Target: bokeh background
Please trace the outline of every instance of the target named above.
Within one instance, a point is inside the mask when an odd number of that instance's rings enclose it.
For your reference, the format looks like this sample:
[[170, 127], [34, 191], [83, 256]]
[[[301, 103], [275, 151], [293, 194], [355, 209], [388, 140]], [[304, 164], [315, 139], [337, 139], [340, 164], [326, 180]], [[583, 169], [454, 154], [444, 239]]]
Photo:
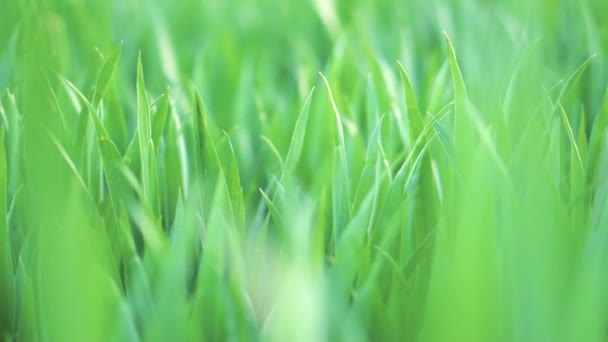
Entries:
[[[288, 0], [153, 0], [4, 0], [0, 5], [0, 89], [4, 162], [0, 168], [2, 231], [0, 238], [0, 336], [8, 341], [240, 340], [603, 341], [608, 335], [606, 280], [608, 225], [608, 155], [606, 129], [608, 117], [608, 5], [602, 0]], [[149, 150], [140, 146], [144, 113], [146, 108], [155, 140]], [[105, 69], [113, 76], [104, 95], [100, 92]]]

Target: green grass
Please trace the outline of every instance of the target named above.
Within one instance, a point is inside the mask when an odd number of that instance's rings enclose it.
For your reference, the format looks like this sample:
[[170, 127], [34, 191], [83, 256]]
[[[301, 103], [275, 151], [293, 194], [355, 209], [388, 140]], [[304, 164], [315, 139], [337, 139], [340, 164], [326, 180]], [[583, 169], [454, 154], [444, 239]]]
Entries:
[[607, 253], [608, 231], [608, 7], [603, 0], [411, 0], [301, 0], [147, 1], [17, 0], [0, 3], [0, 218], [0, 328], [1, 341], [152, 341], [213, 340], [312, 341], [603, 341], [608, 338]]

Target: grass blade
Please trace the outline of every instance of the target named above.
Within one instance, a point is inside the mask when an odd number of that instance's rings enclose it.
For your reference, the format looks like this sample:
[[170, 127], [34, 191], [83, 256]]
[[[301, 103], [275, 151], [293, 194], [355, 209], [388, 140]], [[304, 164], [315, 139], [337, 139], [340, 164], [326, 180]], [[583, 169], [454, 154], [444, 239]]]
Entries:
[[[469, 112], [469, 101], [467, 92], [461, 71], [458, 65], [456, 54], [451, 41], [446, 32], [445, 35], [448, 47], [449, 59], [449, 63], [452, 76], [455, 93], [454, 135], [454, 139], [455, 145], [459, 145], [463, 156], [471, 150], [472, 146], [471, 138], [472, 132], [468, 118]], [[459, 163], [464, 163], [464, 161], [460, 159]]]
[[157, 152], [160, 145], [160, 141], [165, 128], [170, 111], [170, 94], [167, 89], [167, 93], [163, 95], [155, 115], [154, 116], [152, 124], [152, 141], [155, 147], [155, 152]]
[[123, 45], [122, 41], [112, 52], [107, 59], [103, 65], [98, 77], [96, 89], [91, 102], [95, 108], [99, 106], [100, 103], [104, 97], [114, 77], [122, 51]]
[[8, 196], [7, 189], [7, 163], [5, 145], [5, 140], [6, 132], [4, 128], [0, 132], [0, 303], [4, 303], [0, 313], [0, 336], [11, 336], [13, 333], [13, 328], [15, 324], [15, 317], [16, 311], [14, 274], [13, 269], [12, 251], [7, 218], [7, 200]]
[[151, 128], [150, 109], [147, 94], [145, 87], [141, 54], [140, 52], [137, 65], [137, 78], [136, 82], [137, 98], [137, 127], [139, 147], [141, 171], [142, 183], [145, 198], [144, 201], [149, 208], [154, 208], [154, 203], [151, 193], [151, 186], [152, 188], [149, 164], [150, 166]]
[[288, 152], [285, 161], [284, 174], [290, 174], [294, 171], [298, 161], [299, 161], [303, 146], [306, 129], [310, 108], [311, 101], [315, 88], [313, 87], [308, 96], [297, 120], [295, 126]]

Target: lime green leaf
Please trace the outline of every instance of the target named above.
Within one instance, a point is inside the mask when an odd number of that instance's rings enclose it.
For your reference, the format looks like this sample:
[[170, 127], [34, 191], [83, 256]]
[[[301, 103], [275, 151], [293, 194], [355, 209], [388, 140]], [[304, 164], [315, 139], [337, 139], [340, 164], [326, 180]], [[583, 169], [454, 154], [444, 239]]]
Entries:
[[4, 128], [0, 132], [0, 302], [4, 304], [0, 312], [0, 335], [11, 335], [15, 322], [15, 290], [11, 244], [8, 226], [7, 215], [7, 203], [8, 199], [7, 186], [7, 165], [5, 145], [5, 140], [6, 132]]
[[140, 52], [137, 65], [137, 79], [136, 83], [137, 97], [137, 127], [139, 147], [141, 171], [142, 182], [144, 194], [144, 201], [149, 208], [152, 208], [154, 205], [151, 193], [152, 184], [149, 167], [150, 163], [151, 137], [151, 128], [150, 109], [147, 94], [145, 87], [142, 61]]
[[285, 159], [285, 164], [284, 173], [290, 174], [294, 171], [301, 154], [304, 142], [304, 138], [306, 133], [306, 126], [307, 124], [312, 96], [315, 88], [313, 88], [306, 100], [302, 110], [297, 120], [292, 136], [287, 155]]
[[562, 121], [567, 133], [571, 147], [575, 154], [576, 158], [576, 162], [580, 170], [584, 172], [584, 166], [579, 149], [577, 145], [576, 139], [566, 113], [563, 107], [559, 103], [558, 105], [560, 112]]
[[91, 102], [95, 107], [97, 107], [105, 95], [114, 77], [118, 64], [121, 54], [123, 46], [123, 42], [121, 42], [112, 52], [103, 65], [97, 80], [97, 84], [95, 92]]
[[162, 135], [166, 125], [170, 110], [170, 94], [167, 90], [167, 93], [163, 95], [155, 115], [154, 116], [152, 124], [152, 140], [155, 145], [156, 152], [159, 147]]
[[461, 149], [463, 154], [468, 153], [471, 146], [470, 137], [472, 133], [468, 117], [469, 113], [469, 101], [463, 77], [459, 66], [458, 65], [456, 54], [452, 44], [446, 32], [445, 36], [448, 45], [449, 61], [450, 66], [455, 92], [455, 106], [454, 129], [454, 138], [455, 144], [459, 143], [458, 139], [463, 139], [462, 147]]
[[424, 127], [423, 118], [418, 107], [415, 94], [414, 89], [410, 80], [402, 64], [398, 62], [405, 92], [405, 96], [409, 129], [410, 129], [410, 137], [412, 144], [422, 132]]
[[[123, 175], [121, 170], [125, 167], [117, 149], [110, 139], [104, 127], [91, 104], [83, 94], [71, 83], [63, 78], [63, 81], [80, 99], [84, 103], [86, 108], [91, 114], [95, 128], [105, 176], [108, 186], [114, 212], [116, 222], [120, 222], [120, 218], [124, 215], [123, 208], [131, 202], [132, 198], [128, 185]], [[128, 241], [123, 242], [128, 246], [133, 246], [132, 238], [130, 232], [126, 231], [127, 227], [120, 225], [124, 228], [121, 235]]]
[[602, 151], [605, 141], [604, 141], [608, 127], [608, 88], [604, 95], [603, 103], [595, 119], [591, 133], [589, 145], [589, 149], [587, 159], [586, 177], [588, 186], [595, 184]]

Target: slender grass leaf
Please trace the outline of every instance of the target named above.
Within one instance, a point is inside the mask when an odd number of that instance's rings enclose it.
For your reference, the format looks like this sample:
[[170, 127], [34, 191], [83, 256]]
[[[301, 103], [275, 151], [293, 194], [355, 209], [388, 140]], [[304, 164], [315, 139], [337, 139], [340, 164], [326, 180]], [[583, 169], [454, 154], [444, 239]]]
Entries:
[[308, 96], [297, 120], [295, 126], [285, 161], [285, 167], [283, 172], [290, 175], [295, 169], [297, 162], [299, 161], [303, 146], [306, 132], [306, 127], [309, 114], [311, 101], [315, 88], [313, 87]]
[[275, 205], [268, 195], [264, 192], [264, 190], [260, 188], [259, 191], [267, 207], [268, 208], [271, 215], [277, 224], [282, 225], [284, 224], [284, 219], [280, 212]]
[[265, 136], [260, 136], [261, 140], [264, 141], [279, 163], [281, 170], [284, 170], [284, 165], [285, 163], [280, 153], [274, 144], [269, 138]]
[[402, 64], [398, 62], [399, 67], [402, 80], [404, 88], [408, 121], [408, 125], [410, 129], [410, 136], [412, 144], [422, 132], [424, 127], [423, 120], [422, 116], [418, 107], [415, 94], [414, 89], [410, 80]]
[[163, 95], [158, 106], [158, 110], [154, 116], [152, 124], [152, 140], [155, 146], [156, 153], [158, 153], [158, 149], [160, 145], [160, 141], [165, 128], [170, 111], [170, 94], [167, 89], [167, 93]]
[[114, 77], [122, 51], [123, 46], [123, 42], [120, 42], [117, 47], [113, 50], [103, 65], [98, 77], [95, 92], [92, 98], [91, 104], [92, 103], [96, 109], [104, 97]]
[[338, 142], [341, 156], [341, 160], [344, 165], [345, 171], [348, 176], [348, 166], [346, 152], [346, 147], [344, 133], [341, 116], [336, 105], [329, 83], [323, 74], [320, 74], [323, 80], [329, 95], [330, 100], [335, 117], [336, 123], [336, 128], [338, 136]]
[[140, 52], [137, 65], [137, 79], [136, 83], [137, 97], [137, 127], [140, 159], [142, 183], [144, 194], [144, 201], [149, 208], [154, 208], [154, 203], [151, 193], [152, 184], [149, 165], [150, 165], [151, 138], [151, 127], [150, 108], [144, 80], [141, 52]]
[[13, 266], [12, 251], [7, 216], [8, 205], [7, 204], [8, 199], [7, 186], [7, 164], [5, 144], [6, 131], [3, 127], [0, 131], [0, 302], [3, 303], [3, 307], [0, 311], [0, 335], [11, 336], [15, 323], [16, 307], [15, 294], [16, 296], [15, 288]]
[[577, 140], [574, 134], [566, 113], [563, 107], [559, 103], [558, 105], [561, 116], [562, 122], [567, 133], [570, 144], [572, 149], [576, 157], [576, 161], [582, 172], [584, 172], [584, 166], [582, 158], [577, 145]]
[[[468, 123], [469, 101], [467, 92], [460, 68], [458, 65], [456, 54], [452, 44], [446, 32], [445, 35], [448, 47], [449, 61], [455, 92], [455, 104], [454, 127], [454, 140], [457, 144], [459, 139], [464, 139], [460, 145], [463, 154], [468, 153], [472, 145], [470, 137], [472, 133]], [[463, 127], [459, 127], [460, 124]]]
[[608, 128], [608, 88], [607, 88], [604, 95], [603, 103], [597, 115], [592, 128], [589, 145], [589, 149], [587, 159], [586, 177], [587, 181], [587, 187], [597, 182], [598, 166], [600, 163], [602, 150], [605, 143], [606, 132]]
[[226, 132], [224, 132], [228, 142], [229, 152], [229, 162], [226, 177], [228, 189], [229, 189], [233, 216], [236, 227], [244, 227], [245, 219], [245, 208], [243, 191], [241, 183], [241, 177], [239, 171], [237, 157], [230, 138]]

